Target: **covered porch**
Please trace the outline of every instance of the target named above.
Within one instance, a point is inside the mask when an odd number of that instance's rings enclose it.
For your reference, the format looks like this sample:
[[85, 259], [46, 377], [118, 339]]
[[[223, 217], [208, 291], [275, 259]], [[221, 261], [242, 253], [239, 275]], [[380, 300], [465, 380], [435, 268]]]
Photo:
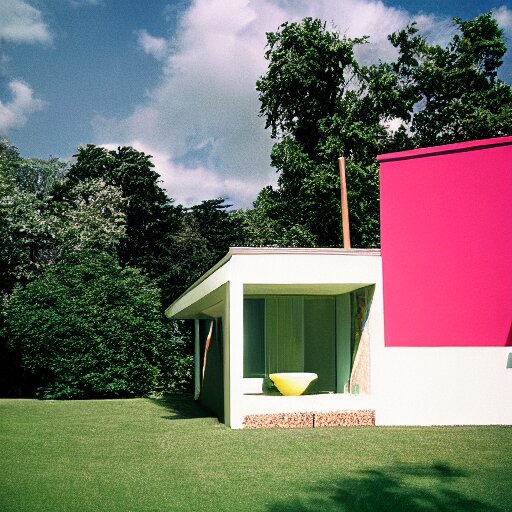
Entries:
[[[372, 382], [372, 355], [383, 343], [381, 263], [379, 250], [231, 248], [227, 255], [168, 308], [166, 313], [170, 318], [195, 319], [195, 396], [231, 428], [251, 428], [255, 426], [274, 426], [276, 419], [280, 425], [287, 417], [293, 423], [324, 421], [344, 421], [358, 412], [373, 413]], [[268, 375], [277, 372], [314, 372], [319, 376], [315, 385], [302, 396], [281, 396], [269, 389]]]

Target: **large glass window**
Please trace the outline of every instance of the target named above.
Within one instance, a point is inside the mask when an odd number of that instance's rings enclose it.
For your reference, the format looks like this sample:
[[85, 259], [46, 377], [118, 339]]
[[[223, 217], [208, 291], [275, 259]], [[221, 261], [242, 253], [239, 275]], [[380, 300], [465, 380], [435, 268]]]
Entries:
[[367, 355], [357, 360], [356, 356], [360, 350], [363, 333], [370, 309], [375, 286], [365, 286], [348, 293], [332, 296], [272, 296], [252, 297], [244, 299], [244, 378], [263, 377], [275, 372], [313, 372], [318, 374], [317, 391], [325, 391], [348, 392], [351, 388], [353, 373], [357, 373], [356, 383], [368, 378], [368, 352], [367, 339], [363, 344], [363, 353]]
[[317, 384], [318, 391], [336, 391], [337, 384], [336, 371], [336, 297], [298, 296], [275, 296], [262, 298], [247, 298], [244, 302], [244, 377], [260, 377], [277, 372], [315, 372], [319, 377]]

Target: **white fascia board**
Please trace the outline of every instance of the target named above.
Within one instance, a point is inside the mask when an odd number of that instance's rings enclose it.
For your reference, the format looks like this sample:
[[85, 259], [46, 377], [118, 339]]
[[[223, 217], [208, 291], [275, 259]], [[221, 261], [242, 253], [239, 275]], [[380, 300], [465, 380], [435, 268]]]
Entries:
[[369, 250], [314, 249], [243, 248], [231, 248], [226, 256], [200, 278], [166, 310], [166, 315], [171, 318], [192, 318], [199, 308], [193, 306], [233, 278], [244, 285], [297, 285], [304, 291], [304, 284], [319, 288], [325, 285], [339, 285], [339, 293], [362, 286], [380, 283], [382, 279], [382, 270], [380, 250]]
[[342, 254], [266, 254], [246, 256], [233, 255], [233, 260], [236, 260], [236, 275], [244, 284], [257, 285], [331, 285], [358, 285], [362, 286], [382, 282], [382, 268], [380, 256], [350, 256]]
[[229, 280], [230, 267], [229, 258], [224, 261], [221, 260], [222, 264], [210, 274], [197, 282], [167, 308], [165, 313], [168, 318], [184, 319], [187, 318], [195, 318], [203, 308], [214, 306], [218, 302], [224, 299], [223, 287]]

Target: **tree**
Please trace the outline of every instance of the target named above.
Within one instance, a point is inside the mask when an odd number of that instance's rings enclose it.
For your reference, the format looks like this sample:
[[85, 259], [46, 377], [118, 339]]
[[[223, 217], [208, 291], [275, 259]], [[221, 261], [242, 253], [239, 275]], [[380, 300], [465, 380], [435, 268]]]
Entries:
[[[166, 306], [169, 302], [181, 294], [212, 263], [212, 253], [207, 241], [200, 232], [193, 214], [180, 205], [175, 206], [160, 185], [160, 176], [155, 170], [150, 156], [129, 147], [121, 147], [114, 151], [92, 145], [88, 145], [79, 149], [76, 163], [72, 165], [64, 181], [55, 191], [56, 200], [60, 203], [76, 204], [79, 185], [94, 180], [99, 180], [107, 186], [119, 188], [122, 195], [122, 208], [126, 221], [126, 230], [116, 250], [122, 264], [139, 268], [160, 287], [162, 294], [162, 305]], [[198, 206], [195, 210], [199, 216], [207, 209]], [[212, 204], [209, 211], [213, 215], [215, 209], [221, 206]], [[223, 219], [223, 215], [214, 217], [216, 220]], [[210, 229], [214, 229], [214, 225], [210, 224]]]
[[2, 334], [2, 310], [5, 300], [19, 282], [26, 283], [40, 271], [40, 263], [49, 239], [46, 229], [46, 224], [41, 213], [42, 201], [38, 199], [32, 194], [20, 191], [11, 179], [5, 176], [0, 167], [0, 391], [3, 396], [19, 396], [21, 379], [19, 352], [7, 349], [6, 338]]
[[504, 39], [504, 33], [490, 12], [468, 21], [453, 20], [458, 30], [445, 48], [438, 45], [428, 45], [414, 24], [399, 32], [391, 35], [389, 39], [399, 51], [399, 58], [393, 65], [394, 72], [400, 77], [402, 88], [413, 100], [414, 105], [404, 127], [411, 132], [409, 146], [420, 147], [512, 134], [512, 88], [496, 77], [502, 63], [502, 59], [507, 50]]
[[[265, 56], [269, 63], [267, 72], [257, 83], [261, 104], [260, 114], [266, 118], [266, 124], [278, 142], [274, 145], [271, 156], [272, 164], [279, 172], [278, 189], [265, 188], [258, 197], [256, 205], [272, 222], [277, 223], [279, 231], [300, 233], [299, 239], [321, 246], [339, 246], [341, 242], [340, 200], [337, 158], [342, 155], [348, 157], [349, 198], [352, 219], [351, 232], [354, 246], [374, 246], [378, 241], [372, 216], [375, 212], [366, 210], [367, 198], [378, 196], [378, 175], [372, 159], [383, 146], [389, 137], [381, 120], [394, 118], [399, 109], [398, 104], [389, 99], [392, 87], [382, 87], [384, 71], [359, 67], [354, 55], [354, 47], [365, 43], [366, 38], [354, 39], [342, 38], [334, 31], [328, 31], [322, 21], [306, 18], [300, 23], [285, 23], [274, 33], [267, 34], [268, 48]], [[387, 70], [388, 82], [393, 82], [394, 78]], [[275, 239], [276, 232], [268, 234]], [[359, 172], [363, 166], [366, 172]]]
[[341, 39], [337, 33], [327, 31], [324, 23], [317, 19], [305, 18], [302, 23], [284, 23], [276, 33], [267, 33], [268, 48], [265, 57], [270, 63], [266, 74], [257, 81], [257, 88], [261, 103], [260, 113], [266, 117], [266, 127], [271, 129], [272, 138], [277, 138], [281, 135], [291, 135], [304, 149], [309, 156], [314, 156], [320, 139], [319, 127], [324, 120], [335, 113], [350, 84], [358, 74], [358, 66], [353, 53], [354, 46], [363, 42], [365, 39]]
[[[298, 243], [321, 246], [341, 246], [341, 232], [339, 181], [337, 160], [340, 155], [346, 156], [352, 245], [356, 247], [379, 246], [379, 211], [378, 168], [375, 157], [380, 153], [422, 146], [503, 135], [512, 132], [512, 95], [510, 86], [497, 79], [497, 70], [506, 49], [502, 31], [489, 13], [466, 22], [454, 20], [459, 31], [445, 48], [427, 44], [413, 25], [389, 38], [399, 52], [398, 61], [363, 67], [354, 58], [354, 48], [366, 42], [366, 38], [353, 39], [341, 38], [337, 32], [326, 30], [326, 23], [308, 18], [299, 23], [283, 23], [275, 33], [267, 33], [268, 48], [265, 56], [269, 63], [267, 71], [257, 82], [261, 104], [260, 113], [266, 120], [266, 126], [277, 141], [272, 150], [271, 161], [279, 174], [277, 188], [267, 187], [261, 191], [255, 204], [255, 212], [248, 213], [246, 220], [254, 244], [284, 245]], [[397, 119], [401, 126], [394, 134], [385, 127]]]
[[295, 224], [288, 228], [284, 227], [282, 222], [276, 219], [277, 215], [271, 217], [269, 213], [277, 203], [272, 198], [273, 191], [272, 187], [265, 187], [260, 193], [254, 204], [254, 208], [238, 212], [238, 214], [243, 222], [245, 231], [250, 245], [255, 246], [277, 247], [281, 246], [292, 247], [312, 247], [316, 245], [316, 237], [302, 225]]
[[181, 207], [174, 207], [159, 183], [160, 178], [158, 173], [154, 171], [151, 157], [130, 147], [121, 147], [116, 150], [110, 150], [92, 145], [88, 145], [80, 148], [75, 156], [77, 160], [70, 168], [62, 185], [58, 186], [55, 191], [55, 198], [59, 201], [72, 201], [76, 191], [75, 187], [80, 183], [92, 180], [100, 180], [107, 185], [119, 188], [125, 201], [123, 210], [126, 216], [126, 233], [119, 246], [118, 253], [122, 263], [144, 269], [151, 277], [155, 277], [148, 262], [162, 255], [161, 241], [169, 230], [173, 231], [175, 218], [180, 215]]
[[53, 228], [55, 223], [47, 204], [50, 190], [61, 181], [66, 168], [65, 164], [55, 159], [46, 160], [24, 159], [20, 157], [17, 149], [5, 139], [0, 142], [0, 294], [9, 294], [16, 282], [26, 283], [37, 274], [52, 257], [55, 247], [56, 234]]
[[11, 179], [6, 179], [0, 175], [0, 292], [4, 295], [10, 293], [17, 282], [26, 283], [40, 271], [46, 259], [49, 250], [52, 245], [52, 235], [44, 202], [31, 193], [21, 191]]
[[[161, 188], [148, 156], [129, 148], [121, 148], [112, 152], [93, 146], [81, 149], [77, 162], [68, 175], [61, 175], [62, 166], [53, 161], [46, 167], [43, 161], [20, 158], [17, 150], [4, 140], [0, 145], [0, 290], [2, 294], [0, 317], [0, 391], [10, 397], [26, 393], [34, 394], [37, 387], [41, 388], [41, 396], [86, 396], [144, 393], [142, 388], [127, 387], [116, 378], [116, 383], [101, 388], [108, 377], [102, 369], [101, 357], [109, 357], [108, 350], [95, 359], [90, 357], [80, 366], [78, 355], [100, 339], [97, 325], [89, 318], [94, 310], [100, 319], [103, 310], [113, 318], [123, 315], [123, 308], [115, 302], [103, 307], [93, 306], [86, 295], [104, 291], [103, 284], [122, 290], [128, 302], [135, 301], [140, 293], [136, 285], [125, 286], [116, 266], [119, 257], [124, 257], [123, 272], [137, 274], [140, 286], [147, 282], [155, 296], [168, 302], [188, 287], [204, 268], [204, 261], [211, 262], [211, 248], [199, 232], [198, 221], [183, 207], [174, 207]], [[163, 389], [181, 389], [189, 384], [191, 372], [190, 345], [187, 328], [181, 323], [164, 321], [162, 305], [159, 301], [159, 334], [153, 338], [149, 374], [153, 375], [151, 385]], [[47, 359], [36, 367], [34, 361], [36, 352], [44, 353], [44, 337], [55, 340], [59, 354], [56, 361]], [[36, 295], [45, 303], [57, 304], [51, 289], [63, 291], [57, 316], [54, 309], [42, 307], [40, 315], [35, 313], [37, 302], [26, 304]], [[111, 337], [104, 330], [101, 348], [118, 340], [115, 328]], [[62, 319], [66, 299], [73, 303], [70, 308], [72, 318]], [[34, 329], [28, 336], [22, 320], [25, 314]], [[99, 274], [99, 263], [103, 262], [112, 279]], [[81, 280], [86, 274], [91, 281], [91, 290]], [[146, 277], [132, 267], [139, 263]], [[80, 300], [73, 295], [74, 291], [85, 293]], [[74, 304], [81, 304], [82, 312], [74, 312]], [[79, 325], [84, 327], [83, 339], [79, 332]], [[214, 205], [210, 222], [215, 222]], [[198, 211], [198, 219], [205, 217]]]
[[20, 157], [17, 148], [10, 145], [7, 139], [0, 140], [0, 174], [3, 180], [9, 180], [13, 182], [20, 191], [33, 194], [39, 199], [46, 200], [57, 183], [61, 182], [67, 170], [67, 164], [55, 158], [51, 158], [47, 160], [37, 159], [25, 159]]
[[212, 264], [225, 255], [230, 247], [243, 245], [245, 237], [242, 221], [232, 212], [228, 210], [232, 205], [226, 204], [225, 199], [221, 198], [205, 200], [199, 204], [193, 206], [188, 209], [190, 221], [196, 228], [199, 234], [205, 239]]
[[162, 255], [156, 260], [151, 263], [157, 282], [162, 290], [163, 304], [167, 305], [179, 296], [196, 280], [227, 253], [229, 247], [245, 244], [244, 220], [236, 212], [228, 211], [229, 206], [223, 198], [204, 201], [187, 209], [180, 210], [180, 215], [175, 215], [173, 227], [160, 242], [162, 247]]
[[[1, 141], [0, 147], [0, 309], [16, 287], [24, 286], [36, 279], [51, 266], [77, 251], [89, 250], [115, 252], [125, 229], [124, 215], [121, 210], [122, 198], [119, 190], [98, 181], [88, 181], [74, 186], [73, 199], [66, 203], [52, 203], [49, 194], [54, 185], [61, 183], [65, 166], [56, 160], [46, 161], [20, 158], [17, 150], [6, 141]], [[9, 350], [5, 336], [0, 336], [0, 389], [2, 393], [11, 396], [19, 394], [21, 388], [19, 370], [21, 362], [18, 351]], [[0, 312], [0, 332], [2, 329], [2, 316]]]
[[[114, 257], [104, 254], [81, 251], [68, 255], [59, 262], [47, 268], [43, 274], [23, 288], [17, 288], [7, 302], [4, 312], [4, 335], [12, 349], [19, 353], [24, 374], [25, 392], [47, 398], [85, 398], [147, 395], [161, 380], [159, 373], [162, 366], [157, 361], [157, 356], [168, 351], [170, 331], [164, 322], [158, 289], [136, 270], [121, 267]], [[163, 364], [172, 367], [173, 363], [168, 360]]]
[[78, 183], [72, 190], [71, 199], [67, 202], [54, 209], [53, 229], [57, 242], [56, 252], [62, 254], [80, 251], [89, 251], [104, 252], [108, 254], [115, 254], [126, 233], [126, 215], [124, 211], [125, 200], [120, 189], [114, 186], [105, 184], [102, 180], [89, 180]]
[[78, 250], [93, 250], [114, 253], [125, 233], [125, 217], [121, 207], [123, 200], [119, 190], [100, 182], [86, 182], [76, 185], [73, 199], [66, 203], [58, 206], [38, 198], [36, 193], [22, 191], [13, 180], [0, 180], [0, 292], [8, 296], [16, 284], [25, 285], [40, 274], [47, 266], [56, 262], [65, 255]]

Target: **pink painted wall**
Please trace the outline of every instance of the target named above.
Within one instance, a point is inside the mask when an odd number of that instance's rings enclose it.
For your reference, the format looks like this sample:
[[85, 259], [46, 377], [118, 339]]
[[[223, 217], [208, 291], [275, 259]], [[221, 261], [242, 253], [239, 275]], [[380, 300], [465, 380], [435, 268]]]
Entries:
[[381, 188], [381, 244], [383, 267], [385, 338], [386, 346], [512, 346], [512, 136], [382, 155], [379, 157]]

